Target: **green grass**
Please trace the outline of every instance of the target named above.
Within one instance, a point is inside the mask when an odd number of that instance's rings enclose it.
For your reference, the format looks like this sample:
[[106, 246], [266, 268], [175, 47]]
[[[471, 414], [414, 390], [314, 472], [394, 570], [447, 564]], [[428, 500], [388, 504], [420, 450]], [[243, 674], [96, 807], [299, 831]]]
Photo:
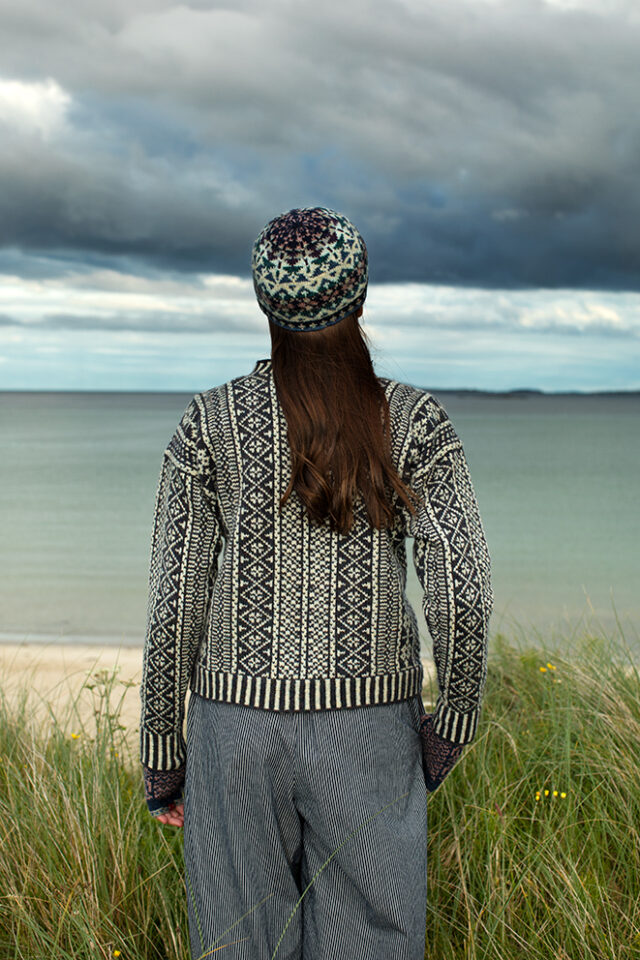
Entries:
[[[427, 957], [431, 960], [511, 960], [517, 958], [576, 960], [640, 958], [640, 675], [621, 628], [612, 638], [589, 632], [558, 639], [553, 646], [539, 636], [492, 637], [489, 671], [479, 735], [428, 805], [428, 898]], [[11, 708], [0, 689], [0, 956], [5, 960], [112, 958], [117, 950], [122, 960], [189, 960], [181, 830], [156, 823], [147, 813], [136, 751], [137, 737], [124, 729], [119, 716], [126, 685], [114, 671], [87, 675], [95, 705], [95, 731], [82, 729], [73, 701], [66, 712], [34, 724], [29, 716], [33, 695], [27, 691]], [[214, 956], [233, 955], [233, 947], [220, 949]]]

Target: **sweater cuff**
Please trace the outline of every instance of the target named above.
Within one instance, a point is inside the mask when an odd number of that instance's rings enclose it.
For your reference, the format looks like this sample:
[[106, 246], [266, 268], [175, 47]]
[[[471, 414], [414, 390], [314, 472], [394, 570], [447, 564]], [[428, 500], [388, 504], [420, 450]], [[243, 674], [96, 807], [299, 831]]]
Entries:
[[158, 770], [170, 771], [182, 766], [186, 763], [186, 743], [182, 731], [161, 735], [153, 733], [143, 727], [140, 731], [140, 760], [144, 766]]
[[456, 744], [468, 744], [475, 738], [482, 707], [479, 705], [473, 710], [462, 713], [452, 708], [439, 699], [436, 703], [433, 712], [433, 727], [437, 735], [441, 738]]

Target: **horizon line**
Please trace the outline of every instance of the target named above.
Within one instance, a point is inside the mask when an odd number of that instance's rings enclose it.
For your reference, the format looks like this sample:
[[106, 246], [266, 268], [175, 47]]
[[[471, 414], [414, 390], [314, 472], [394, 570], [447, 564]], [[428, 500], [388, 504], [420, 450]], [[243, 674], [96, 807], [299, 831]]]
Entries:
[[[440, 388], [420, 385], [419, 389], [424, 389], [431, 393], [479, 394], [497, 396], [526, 395], [562, 396], [629, 395], [640, 394], [640, 388], [592, 390], [544, 390], [540, 388], [532, 388], [524, 387], [505, 390], [492, 390], [480, 388], [454, 387]], [[0, 394], [11, 393], [22, 393], [45, 394], [55, 393], [66, 394], [74, 393], [83, 394], [156, 394], [168, 395], [173, 394], [191, 394], [200, 393], [219, 385], [201, 390], [186, 389], [168, 390], [144, 389], [122, 389], [116, 388], [106, 389], [64, 388], [0, 388]]]

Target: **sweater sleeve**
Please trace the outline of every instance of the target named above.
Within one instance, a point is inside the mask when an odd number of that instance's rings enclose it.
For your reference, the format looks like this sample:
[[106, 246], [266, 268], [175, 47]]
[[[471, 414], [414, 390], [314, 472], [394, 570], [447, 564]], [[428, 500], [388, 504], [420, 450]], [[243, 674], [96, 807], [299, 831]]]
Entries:
[[162, 812], [168, 802], [180, 800], [186, 756], [186, 745], [183, 733], [186, 692], [205, 627], [221, 542], [221, 527], [216, 508], [213, 453], [204, 429], [204, 414], [200, 395], [195, 395], [164, 452], [156, 496], [151, 549], [146, 635], [144, 644], [141, 692], [140, 754], [145, 776], [145, 795], [151, 812]]
[[489, 552], [462, 443], [441, 404], [432, 395], [427, 395], [412, 423], [412, 438], [407, 463], [407, 478], [424, 502], [410, 518], [408, 533], [414, 537], [413, 554], [416, 571], [423, 589], [422, 607], [432, 640], [439, 692], [432, 716], [435, 734], [453, 743], [464, 744], [471, 742], [476, 735], [487, 671], [488, 624], [493, 605]]

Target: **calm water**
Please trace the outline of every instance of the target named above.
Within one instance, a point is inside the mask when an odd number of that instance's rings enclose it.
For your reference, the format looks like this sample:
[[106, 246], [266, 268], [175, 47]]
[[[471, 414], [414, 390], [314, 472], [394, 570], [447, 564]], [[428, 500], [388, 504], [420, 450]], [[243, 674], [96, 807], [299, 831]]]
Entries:
[[[156, 484], [163, 450], [192, 394], [73, 393], [0, 393], [0, 493], [2, 536], [0, 543], [0, 639], [83, 639], [130, 644], [142, 643], [146, 616], [148, 563]], [[547, 395], [494, 396], [441, 393], [437, 393], [463, 440], [492, 557], [495, 606], [490, 632], [532, 629], [565, 632], [590, 616], [607, 630], [615, 624], [614, 610], [630, 634], [640, 625], [639, 556], [640, 395], [605, 396]], [[408, 594], [419, 611], [420, 588], [412, 570]], [[420, 611], [425, 652], [432, 645]]]

